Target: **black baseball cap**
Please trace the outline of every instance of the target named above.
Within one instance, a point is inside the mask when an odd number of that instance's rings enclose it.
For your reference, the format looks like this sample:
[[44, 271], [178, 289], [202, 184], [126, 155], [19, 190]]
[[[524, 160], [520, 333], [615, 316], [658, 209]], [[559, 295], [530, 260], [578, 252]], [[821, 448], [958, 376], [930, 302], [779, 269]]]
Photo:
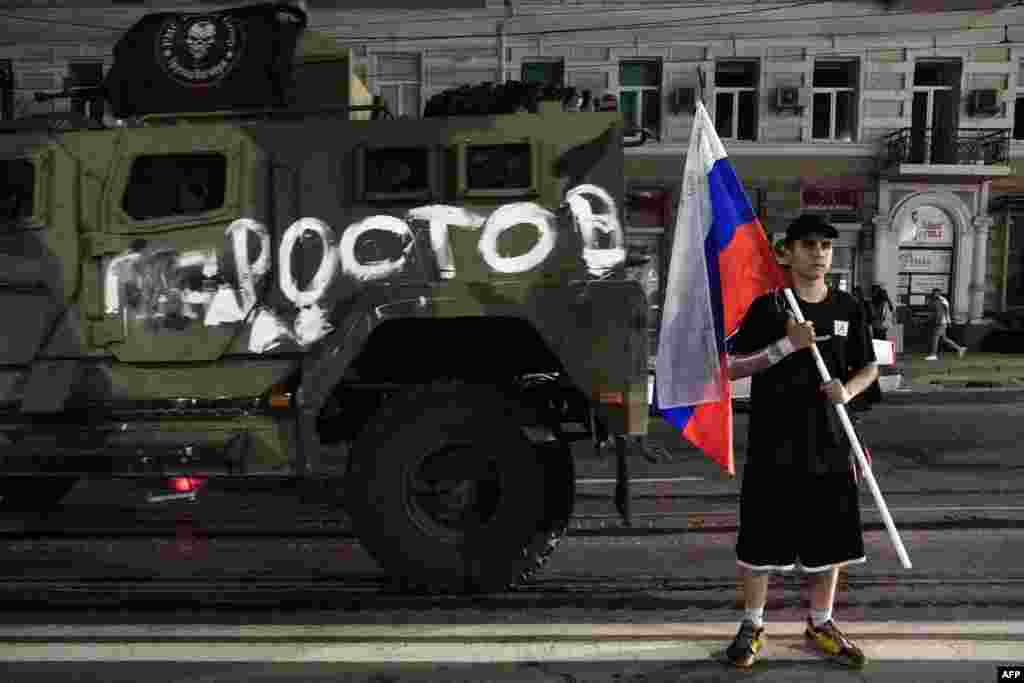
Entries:
[[828, 223], [821, 217], [811, 214], [803, 214], [797, 218], [788, 226], [785, 237], [786, 241], [792, 241], [804, 238], [812, 234], [817, 234], [830, 239], [834, 239], [838, 237], [838, 232], [835, 227]]

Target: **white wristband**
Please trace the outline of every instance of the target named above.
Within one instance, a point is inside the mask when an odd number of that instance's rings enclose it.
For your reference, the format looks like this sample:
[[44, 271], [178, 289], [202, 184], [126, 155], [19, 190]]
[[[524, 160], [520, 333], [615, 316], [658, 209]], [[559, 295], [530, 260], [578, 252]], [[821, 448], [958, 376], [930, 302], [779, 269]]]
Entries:
[[795, 347], [787, 335], [778, 341], [768, 346], [768, 352], [771, 365], [775, 365], [787, 356], [794, 352]]

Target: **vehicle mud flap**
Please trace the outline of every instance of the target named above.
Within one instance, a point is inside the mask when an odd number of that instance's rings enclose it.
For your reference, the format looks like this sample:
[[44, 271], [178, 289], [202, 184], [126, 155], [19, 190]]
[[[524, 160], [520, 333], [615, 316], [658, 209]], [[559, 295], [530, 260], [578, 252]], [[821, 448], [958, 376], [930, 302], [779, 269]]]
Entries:
[[632, 526], [630, 498], [629, 464], [628, 460], [630, 453], [629, 443], [624, 435], [616, 435], [615, 440], [615, 445], [617, 468], [615, 495], [615, 505], [622, 518], [624, 526], [628, 527]]
[[559, 441], [536, 447], [542, 458], [545, 474], [544, 486], [545, 496], [544, 501], [546, 514], [529, 550], [529, 554], [535, 561], [520, 574], [520, 582], [527, 582], [546, 564], [568, 531], [575, 500], [575, 466], [567, 443]]
[[[539, 486], [546, 491], [551, 471], [545, 465], [544, 453], [527, 439], [521, 428], [519, 403], [490, 386], [453, 382], [419, 386], [387, 403], [355, 441], [345, 488], [355, 531], [363, 545], [401, 589], [455, 592], [483, 592], [507, 589], [535, 571], [558, 543], [550, 543], [552, 534], [560, 537], [572, 508], [561, 495], [558, 507], [537, 495]], [[567, 471], [562, 462], [562, 486]]]

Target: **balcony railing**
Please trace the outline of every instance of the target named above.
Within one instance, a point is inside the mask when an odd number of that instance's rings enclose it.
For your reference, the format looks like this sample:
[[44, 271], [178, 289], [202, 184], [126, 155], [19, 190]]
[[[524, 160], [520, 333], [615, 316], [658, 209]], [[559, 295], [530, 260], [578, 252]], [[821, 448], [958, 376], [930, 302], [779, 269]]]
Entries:
[[903, 164], [995, 165], [1008, 164], [1011, 135], [1011, 129], [957, 129], [912, 127], [900, 129], [883, 138], [883, 166], [887, 167]]

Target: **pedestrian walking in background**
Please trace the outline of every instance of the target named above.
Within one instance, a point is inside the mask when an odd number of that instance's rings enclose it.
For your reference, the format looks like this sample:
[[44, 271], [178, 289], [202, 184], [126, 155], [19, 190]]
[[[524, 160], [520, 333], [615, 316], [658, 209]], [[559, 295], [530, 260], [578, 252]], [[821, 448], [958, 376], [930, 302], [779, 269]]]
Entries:
[[861, 286], [855, 286], [851, 291], [852, 296], [862, 308], [866, 320], [871, 321], [871, 313], [869, 301], [864, 295]]
[[888, 339], [888, 332], [895, 320], [895, 307], [888, 293], [882, 284], [874, 283], [870, 300], [871, 319], [874, 338], [883, 340]]
[[[849, 294], [829, 287], [824, 279], [831, 266], [836, 229], [818, 217], [803, 215], [787, 229], [784, 252], [806, 323], [796, 323], [780, 290], [756, 298], [731, 342], [729, 365], [731, 379], [753, 375], [747, 461], [742, 475], [737, 559], [744, 592], [745, 612], [737, 635], [726, 651], [727, 660], [740, 667], [750, 667], [766, 645], [764, 614], [770, 573], [799, 570], [810, 575], [810, 609], [804, 635], [819, 652], [858, 669], [865, 663], [864, 652], [837, 628], [832, 615], [839, 569], [849, 564], [865, 562], [857, 484], [850, 460], [851, 445], [835, 413], [834, 403], [847, 403], [878, 378], [868, 321], [860, 304]], [[834, 380], [823, 385], [809, 347], [813, 342], [818, 348]]]
[[[857, 412], [869, 410], [873, 404], [882, 402], [882, 393], [880, 383], [876, 380], [859, 396], [849, 405], [849, 410]], [[862, 306], [864, 319], [873, 331], [874, 323], [876, 312], [871, 298], [865, 297], [861, 286], [855, 286], [851, 292], [854, 298]]]
[[962, 358], [967, 351], [967, 347], [959, 345], [947, 336], [947, 329], [951, 322], [949, 301], [941, 294], [940, 289], [936, 288], [931, 291], [930, 304], [933, 318], [932, 322], [933, 332], [931, 342], [930, 353], [925, 360], [938, 360], [938, 354], [940, 341], [958, 353], [958, 357]]

